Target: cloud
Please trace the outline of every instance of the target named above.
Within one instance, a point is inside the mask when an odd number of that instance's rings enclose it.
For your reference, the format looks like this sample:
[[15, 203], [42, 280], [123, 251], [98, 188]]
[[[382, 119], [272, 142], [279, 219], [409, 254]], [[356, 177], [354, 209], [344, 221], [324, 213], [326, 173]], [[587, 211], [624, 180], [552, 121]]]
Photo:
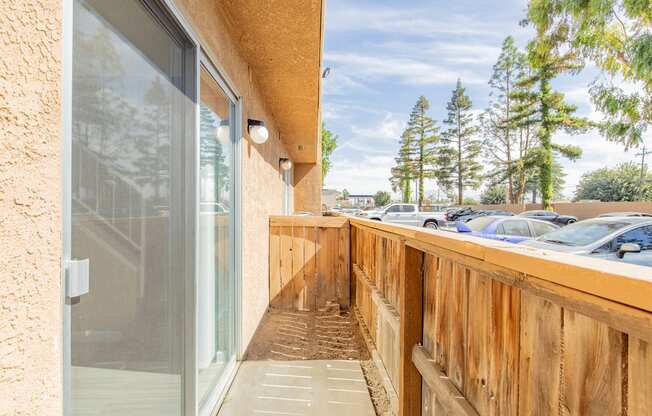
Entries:
[[401, 134], [405, 126], [404, 120], [391, 114], [389, 111], [378, 124], [371, 127], [359, 127], [355, 125], [352, 125], [351, 130], [354, 135], [377, 139], [392, 139], [397, 141]]
[[499, 37], [504, 35], [504, 28], [492, 21], [488, 20], [483, 21], [466, 14], [455, 14], [435, 13], [430, 9], [398, 7], [394, 8], [381, 7], [376, 4], [365, 7], [358, 4], [348, 4], [328, 10], [326, 29], [330, 32], [359, 32], [370, 31], [398, 35], [436, 37], [442, 35], [466, 35]]
[[406, 57], [396, 57], [391, 54], [372, 56], [374, 55], [348, 52], [326, 52], [325, 61], [332, 65], [335, 71], [346, 73], [348, 77], [375, 81], [385, 78], [391, 78], [402, 84], [411, 85], [437, 85], [454, 84], [458, 78], [462, 78], [466, 84], [486, 84], [486, 78], [465, 69], [457, 68], [449, 68], [424, 61]]
[[496, 61], [500, 54], [501, 48], [495, 43], [488, 44], [475, 39], [465, 42], [456, 41], [454, 42], [438, 42], [430, 40], [426, 41], [392, 41], [380, 44], [379, 47], [387, 51], [397, 55], [407, 55], [430, 59], [435, 58], [437, 62], [457, 65], [461, 64], [480, 65], [493, 65]]

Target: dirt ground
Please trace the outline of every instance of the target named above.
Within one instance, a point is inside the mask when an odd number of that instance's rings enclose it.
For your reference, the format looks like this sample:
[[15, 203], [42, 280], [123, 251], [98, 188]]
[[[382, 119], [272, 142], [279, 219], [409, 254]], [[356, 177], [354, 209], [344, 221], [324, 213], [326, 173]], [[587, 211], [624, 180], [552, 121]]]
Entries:
[[271, 310], [267, 312], [252, 341], [246, 356], [246, 360], [275, 360], [279, 361], [296, 360], [317, 360], [338, 359], [359, 360], [363, 371], [376, 413], [380, 416], [392, 416], [390, 404], [379, 374], [371, 359], [355, 315], [347, 310], [340, 310], [339, 306], [333, 306], [327, 310], [316, 312], [288, 312]]

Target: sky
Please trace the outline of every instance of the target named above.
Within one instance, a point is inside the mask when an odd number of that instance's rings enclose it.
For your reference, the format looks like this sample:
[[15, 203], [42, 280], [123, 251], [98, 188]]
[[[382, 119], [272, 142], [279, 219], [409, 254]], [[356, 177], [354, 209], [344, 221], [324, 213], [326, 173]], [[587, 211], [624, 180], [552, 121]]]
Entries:
[[[323, 119], [327, 128], [339, 136], [337, 148], [331, 157], [332, 169], [325, 179], [325, 187], [357, 193], [372, 194], [380, 190], [392, 191], [388, 177], [398, 150], [399, 139], [408, 119], [410, 110], [420, 95], [427, 96], [431, 107], [430, 114], [441, 128], [446, 114], [445, 107], [450, 98], [457, 79], [461, 79], [473, 103], [474, 112], [478, 114], [488, 106], [490, 89], [488, 83], [503, 40], [511, 34], [519, 47], [524, 47], [533, 34], [532, 29], [518, 24], [525, 16], [527, 0], [460, 0], [454, 1], [329, 0], [327, 4], [324, 67], [332, 68], [323, 86]], [[583, 172], [637, 159], [636, 149], [625, 152], [622, 145], [608, 142], [596, 131], [574, 136], [559, 131], [554, 138], [556, 143], [579, 145], [585, 153], [576, 163], [561, 159], [567, 175], [563, 193], [566, 198], [571, 198]], [[588, 93], [588, 86], [599, 73], [590, 66], [578, 75], [559, 77], [554, 84], [555, 88], [565, 93], [568, 101], [578, 106], [578, 115], [600, 120], [600, 114], [593, 109]], [[435, 193], [435, 182], [428, 181], [426, 195]], [[480, 190], [468, 190], [467, 195], [478, 198]]]

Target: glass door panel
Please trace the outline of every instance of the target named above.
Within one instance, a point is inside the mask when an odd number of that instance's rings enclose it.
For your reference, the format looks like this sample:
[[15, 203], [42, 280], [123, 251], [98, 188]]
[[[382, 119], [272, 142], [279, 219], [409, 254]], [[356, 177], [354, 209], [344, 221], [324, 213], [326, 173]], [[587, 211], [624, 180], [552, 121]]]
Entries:
[[235, 360], [235, 306], [234, 251], [233, 173], [234, 135], [233, 123], [235, 110], [234, 104], [207, 70], [202, 68], [200, 76], [200, 188], [199, 237], [199, 262], [197, 288], [197, 339], [198, 393], [199, 407], [205, 406], [215, 389], [223, 380], [230, 366]]
[[134, 0], [74, 0], [73, 74], [72, 78], [71, 259], [89, 259], [90, 281], [88, 293], [67, 300], [70, 311], [70, 411], [74, 415], [180, 415], [182, 411], [184, 356], [184, 289], [188, 277], [186, 257], [194, 249], [186, 243], [193, 231], [187, 226], [186, 159], [193, 157], [184, 151], [195, 127], [186, 120], [194, 114], [195, 100], [186, 94], [189, 77], [193, 77], [193, 51], [175, 35], [163, 16], [150, 2]]

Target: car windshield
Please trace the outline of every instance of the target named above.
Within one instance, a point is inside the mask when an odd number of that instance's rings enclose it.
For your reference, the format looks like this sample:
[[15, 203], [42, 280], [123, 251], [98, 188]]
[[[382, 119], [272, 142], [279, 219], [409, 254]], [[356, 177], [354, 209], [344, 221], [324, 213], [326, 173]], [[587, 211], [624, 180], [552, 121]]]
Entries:
[[480, 232], [493, 222], [497, 220], [496, 218], [488, 217], [480, 217], [467, 222], [466, 225], [474, 232]]
[[582, 221], [546, 234], [538, 239], [541, 241], [571, 246], [582, 246], [590, 244], [599, 240], [625, 227], [632, 224], [628, 222], [614, 222], [592, 221]]

